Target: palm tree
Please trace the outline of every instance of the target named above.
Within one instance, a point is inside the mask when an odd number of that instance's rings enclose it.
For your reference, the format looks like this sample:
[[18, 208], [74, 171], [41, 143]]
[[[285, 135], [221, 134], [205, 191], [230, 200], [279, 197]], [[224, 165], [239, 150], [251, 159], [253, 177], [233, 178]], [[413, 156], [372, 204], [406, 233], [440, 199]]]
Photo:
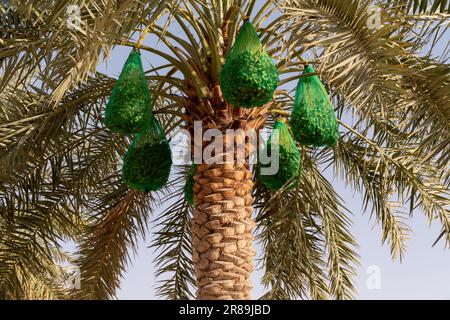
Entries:
[[[358, 259], [355, 240], [349, 231], [351, 217], [338, 193], [322, 173], [325, 168], [332, 168], [336, 177], [345, 179], [349, 187], [363, 195], [365, 208], [382, 227], [382, 242], [388, 242], [393, 259], [403, 257], [409, 230], [405, 210], [411, 215], [420, 212], [443, 225], [438, 239], [448, 244], [450, 238], [449, 187], [450, 131], [450, 76], [447, 47], [442, 46], [448, 33], [449, 8], [446, 1], [392, 0], [265, 0], [174, 0], [142, 1], [123, 0], [51, 1], [31, 0], [26, 2], [10, 1], [18, 6], [0, 18], [0, 299], [53, 298], [112, 299], [140, 236], [146, 236], [150, 219], [157, 228], [152, 245], [157, 253], [158, 294], [169, 299], [250, 299], [254, 234], [261, 246], [262, 282], [268, 290], [262, 299], [327, 298], [345, 299], [354, 297], [353, 277]], [[104, 107], [116, 80], [95, 70], [100, 61], [116, 46], [135, 47], [139, 35], [147, 32], [149, 36], [140, 49], [150, 62], [164, 60], [147, 66], [146, 74], [153, 97], [153, 111], [170, 137], [181, 127], [193, 131], [193, 122], [201, 121], [203, 129], [214, 128], [224, 131], [228, 128], [257, 129], [271, 128], [277, 117], [291, 113], [294, 89], [307, 60], [314, 64], [333, 101], [340, 126], [340, 138], [335, 148], [316, 148], [300, 146], [303, 171], [298, 187], [270, 193], [254, 176], [248, 164], [200, 164], [194, 176], [195, 207], [183, 200], [183, 184], [190, 166], [176, 166], [166, 187], [158, 192], [144, 193], [129, 189], [121, 180], [121, 160], [131, 140], [106, 130], [102, 123]], [[244, 19], [248, 18], [256, 26], [265, 49], [273, 59], [282, 78], [273, 100], [262, 107], [249, 110], [234, 108], [223, 98], [218, 82], [221, 68]], [[81, 290], [68, 290], [50, 280], [64, 275], [57, 263], [67, 258], [81, 269]], [[67, 28], [67, 6], [77, 4], [82, 17], [80, 28]], [[372, 29], [367, 23], [373, 2], [382, 10], [381, 25]], [[77, 244], [77, 251], [68, 258], [62, 249], [69, 240]]]

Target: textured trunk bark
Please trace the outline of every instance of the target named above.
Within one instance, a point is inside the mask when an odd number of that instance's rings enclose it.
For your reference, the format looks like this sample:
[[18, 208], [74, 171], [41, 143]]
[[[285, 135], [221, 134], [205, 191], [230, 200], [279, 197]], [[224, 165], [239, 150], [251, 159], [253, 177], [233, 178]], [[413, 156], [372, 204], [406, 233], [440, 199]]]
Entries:
[[252, 245], [253, 239], [252, 231], [254, 224], [252, 217], [252, 209], [253, 199], [251, 195], [253, 186], [252, 175], [247, 165], [239, 165], [231, 163], [225, 164], [199, 164], [194, 177], [195, 209], [192, 223], [193, 239], [193, 259], [197, 284], [197, 300], [251, 299], [250, 291], [252, 287], [250, 277], [253, 267], [253, 259], [255, 252]]

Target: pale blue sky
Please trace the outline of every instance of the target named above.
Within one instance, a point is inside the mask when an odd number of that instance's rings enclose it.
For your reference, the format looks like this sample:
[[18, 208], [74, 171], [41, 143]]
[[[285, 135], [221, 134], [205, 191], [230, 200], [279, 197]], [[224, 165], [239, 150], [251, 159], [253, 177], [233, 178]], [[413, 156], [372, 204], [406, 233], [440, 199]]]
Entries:
[[[354, 213], [351, 231], [356, 238], [359, 245], [358, 252], [361, 258], [361, 265], [357, 268], [358, 274], [356, 281], [359, 299], [450, 299], [450, 255], [441, 242], [433, 248], [432, 245], [440, 230], [440, 225], [436, 223], [430, 226], [422, 213], [416, 212], [414, 217], [409, 220], [412, 231], [406, 254], [402, 263], [391, 260], [388, 245], [381, 246], [381, 233], [380, 228], [370, 217], [370, 212], [362, 212], [361, 197], [347, 189], [342, 181], [334, 180], [330, 172], [325, 173], [346, 202], [347, 207]], [[132, 263], [128, 268], [118, 294], [118, 299], [156, 299], [154, 288], [155, 282], [153, 261], [155, 257], [152, 249], [147, 248], [151, 241], [151, 232], [157, 230], [150, 224], [149, 236], [145, 241], [141, 239], [139, 249]], [[111, 55], [107, 61], [99, 66], [98, 70], [112, 76], [117, 77], [131, 48], [118, 47], [113, 50]], [[371, 290], [366, 287], [367, 276], [367, 268], [372, 265], [379, 266], [381, 273], [381, 290]], [[254, 290], [253, 297], [257, 298], [263, 294], [264, 290], [260, 284], [261, 271], [256, 271], [253, 275]], [[163, 62], [144, 52], [143, 57], [144, 68], [148, 69], [151, 64], [157, 65]], [[145, 43], [150, 44], [156, 39], [147, 38]]]

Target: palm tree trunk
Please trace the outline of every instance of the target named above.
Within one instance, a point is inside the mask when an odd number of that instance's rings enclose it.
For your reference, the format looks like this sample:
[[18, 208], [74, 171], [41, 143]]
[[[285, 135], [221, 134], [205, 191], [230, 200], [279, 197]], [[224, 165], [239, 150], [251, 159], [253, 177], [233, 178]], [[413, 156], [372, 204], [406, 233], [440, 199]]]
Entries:
[[241, 165], [230, 163], [224, 164], [201, 164], [197, 166], [194, 188], [195, 196], [194, 200], [196, 205], [192, 222], [193, 240], [193, 257], [197, 286], [197, 299], [202, 300], [250, 299], [251, 284], [250, 275], [253, 269], [253, 259], [255, 252], [252, 246], [253, 238], [252, 231], [254, 224], [252, 217], [253, 205], [252, 190], [253, 185], [252, 176], [247, 164]]

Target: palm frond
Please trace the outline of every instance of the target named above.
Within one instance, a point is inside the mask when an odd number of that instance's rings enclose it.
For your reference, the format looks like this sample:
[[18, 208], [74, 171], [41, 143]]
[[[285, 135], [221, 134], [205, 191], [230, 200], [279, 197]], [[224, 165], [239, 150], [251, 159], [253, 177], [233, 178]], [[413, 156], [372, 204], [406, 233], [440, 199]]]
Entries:
[[108, 179], [98, 182], [104, 187], [104, 193], [97, 201], [93, 202], [89, 212], [96, 212], [88, 220], [89, 225], [85, 229], [80, 242], [75, 263], [81, 270], [81, 289], [73, 291], [73, 297], [79, 299], [110, 299], [115, 297], [115, 293], [120, 284], [121, 278], [131, 257], [131, 253], [137, 249], [137, 238], [145, 235], [149, 210], [147, 196], [135, 191], [131, 191], [122, 184], [119, 176], [115, 175]]
[[355, 190], [365, 193], [364, 202], [366, 208], [370, 204], [378, 219], [383, 225], [383, 241], [389, 236], [391, 245], [391, 253], [393, 257], [401, 256], [404, 250], [409, 228], [405, 225], [404, 218], [397, 216], [392, 212], [399, 203], [401, 209], [402, 204], [411, 203], [411, 214], [414, 209], [420, 208], [427, 216], [430, 222], [438, 218], [448, 234], [450, 214], [447, 208], [448, 200], [448, 189], [442, 179], [443, 172], [432, 162], [426, 162], [416, 156], [414, 145], [398, 147], [383, 146], [373, 141], [367, 136], [360, 134], [355, 129], [343, 124], [349, 131], [336, 147], [334, 155], [336, 168]]
[[160, 213], [158, 217], [154, 220], [154, 224], [159, 226], [157, 231], [154, 233], [155, 237], [151, 245], [157, 255], [155, 259], [156, 269], [156, 277], [160, 279], [156, 289], [159, 296], [170, 299], [183, 300], [190, 299], [194, 297], [193, 289], [195, 285], [192, 257], [191, 238], [191, 226], [192, 208], [183, 197], [183, 184], [188, 168], [183, 166], [180, 170], [180, 177], [171, 183], [177, 185], [177, 191], [164, 199], [173, 203]]
[[258, 227], [258, 235], [263, 251], [262, 264], [265, 270], [262, 283], [271, 290], [260, 299], [288, 299], [309, 297], [313, 299], [324, 299], [328, 297], [327, 278], [325, 271], [326, 265], [323, 248], [324, 244], [323, 235], [320, 231], [320, 227], [316, 223], [314, 213], [305, 211], [307, 209], [300, 200], [297, 194], [282, 193], [271, 197], [267, 190], [260, 186], [254, 192], [259, 193], [261, 210], [259, 210], [257, 219]]
[[[138, 2], [130, 0], [123, 1], [109, 0], [100, 1], [60, 1], [56, 6], [50, 1], [30, 1], [23, 3], [14, 0], [21, 23], [17, 24], [12, 21], [7, 21], [7, 28], [13, 30], [12, 34], [17, 33], [16, 37], [5, 39], [0, 52], [0, 57], [6, 81], [13, 75], [22, 77], [37, 68], [45, 71], [44, 89], [51, 91], [51, 100], [57, 103], [62, 99], [66, 92], [74, 88], [85, 80], [96, 68], [102, 53], [107, 55], [110, 49], [123, 34], [131, 35], [134, 29], [141, 21], [141, 17], [148, 16], [151, 21], [163, 10], [169, 1], [162, 0], [158, 1]], [[69, 5], [78, 5], [81, 16], [80, 27], [67, 27], [68, 16], [66, 11]], [[37, 31], [32, 33], [28, 32], [21, 33], [23, 29], [31, 26]], [[0, 81], [0, 89], [4, 85], [5, 81]], [[39, 55], [34, 54], [38, 51]]]
[[270, 286], [270, 291], [266, 298], [274, 298], [283, 299], [301, 297], [308, 297], [316, 299], [324, 299], [329, 295], [338, 299], [347, 299], [352, 297], [354, 293], [353, 277], [358, 255], [354, 252], [356, 244], [348, 229], [350, 221], [339, 197], [332, 187], [318, 171], [313, 162], [304, 155], [303, 160], [303, 173], [300, 178], [300, 185], [297, 189], [289, 191], [282, 190], [271, 196], [262, 190], [258, 190], [256, 194], [256, 205], [260, 208], [257, 220], [261, 231], [259, 235], [263, 248], [265, 273], [262, 281], [266, 286]]
[[386, 1], [381, 1], [387, 3], [392, 7], [396, 7], [408, 12], [417, 13], [421, 13], [428, 12], [432, 14], [436, 12], [446, 13], [450, 13], [450, 3], [445, 0], [388, 0]]

